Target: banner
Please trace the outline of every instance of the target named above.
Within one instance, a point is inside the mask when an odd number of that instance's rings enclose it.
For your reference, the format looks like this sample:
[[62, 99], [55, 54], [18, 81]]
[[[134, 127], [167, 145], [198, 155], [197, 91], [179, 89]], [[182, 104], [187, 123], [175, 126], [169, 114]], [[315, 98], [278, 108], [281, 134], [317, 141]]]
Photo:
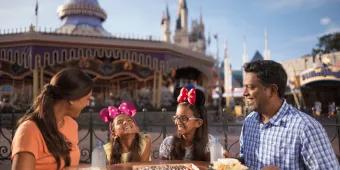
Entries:
[[300, 75], [300, 80], [301, 86], [303, 86], [309, 83], [320, 81], [340, 81], [340, 68], [330, 65], [323, 65], [321, 66], [303, 71]]

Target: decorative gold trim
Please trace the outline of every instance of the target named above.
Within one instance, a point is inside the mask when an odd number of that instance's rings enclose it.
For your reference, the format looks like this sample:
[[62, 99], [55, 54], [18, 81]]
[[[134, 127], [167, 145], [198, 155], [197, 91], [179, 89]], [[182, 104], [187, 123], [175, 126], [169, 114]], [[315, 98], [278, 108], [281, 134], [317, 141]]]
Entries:
[[99, 18], [103, 21], [105, 21], [107, 17], [107, 15], [105, 11], [101, 8], [99, 6], [95, 6], [88, 4], [84, 4], [84, 3], [82, 4], [69, 4], [63, 5], [59, 7], [57, 12], [58, 12], [60, 18], [62, 19], [67, 16], [70, 15], [85, 15], [94, 16]]
[[1, 70], [0, 71], [0, 75], [6, 75], [10, 77], [12, 79], [17, 80], [21, 80], [25, 78], [27, 76], [31, 75], [32, 73], [32, 71], [28, 71], [19, 76], [15, 76], [7, 72], [5, 72]]

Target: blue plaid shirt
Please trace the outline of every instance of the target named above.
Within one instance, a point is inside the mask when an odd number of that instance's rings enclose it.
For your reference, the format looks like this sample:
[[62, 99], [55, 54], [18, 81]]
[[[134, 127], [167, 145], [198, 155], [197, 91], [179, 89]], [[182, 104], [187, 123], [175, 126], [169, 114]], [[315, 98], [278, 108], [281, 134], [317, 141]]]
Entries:
[[340, 169], [339, 164], [327, 135], [324, 129], [320, 123], [308, 115], [287, 104], [285, 100], [279, 111], [265, 125], [261, 122], [259, 113], [255, 112], [250, 113], [246, 118], [243, 126], [240, 138], [240, 157], [244, 159], [247, 166], [251, 169], [260, 169], [269, 165], [274, 165], [278, 167], [282, 170], [287, 169], [297, 170], [302, 169], [337, 170]]

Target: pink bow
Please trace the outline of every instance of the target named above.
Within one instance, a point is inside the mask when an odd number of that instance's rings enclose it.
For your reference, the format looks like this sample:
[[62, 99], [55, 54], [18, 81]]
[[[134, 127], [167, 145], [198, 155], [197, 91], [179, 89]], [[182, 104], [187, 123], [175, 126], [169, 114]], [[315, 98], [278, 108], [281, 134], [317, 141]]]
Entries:
[[192, 88], [188, 93], [188, 90], [184, 87], [183, 87], [180, 92], [180, 94], [177, 99], [178, 104], [179, 103], [183, 102], [188, 101], [189, 104], [194, 105], [196, 101], [196, 92], [194, 88]]
[[100, 112], [100, 118], [106, 123], [111, 121], [117, 116], [121, 114], [124, 114], [128, 116], [133, 117], [136, 113], [137, 111], [133, 103], [129, 102], [122, 102], [118, 108], [114, 107], [115, 106], [110, 106], [106, 108], [103, 108]]

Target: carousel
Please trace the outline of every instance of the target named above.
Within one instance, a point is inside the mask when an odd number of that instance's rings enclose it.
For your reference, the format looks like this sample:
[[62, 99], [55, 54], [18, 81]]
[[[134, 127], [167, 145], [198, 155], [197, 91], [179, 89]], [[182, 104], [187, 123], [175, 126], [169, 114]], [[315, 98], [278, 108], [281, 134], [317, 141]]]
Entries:
[[61, 69], [68, 67], [79, 67], [90, 75], [95, 82], [93, 94], [97, 105], [104, 105], [115, 104], [122, 100], [131, 100], [141, 107], [161, 108], [172, 103], [176, 87], [190, 83], [209, 91], [209, 83], [212, 76], [211, 70], [214, 64], [214, 59], [202, 53], [167, 42], [156, 40], [152, 37], [138, 38], [115, 36], [106, 31], [102, 26], [107, 17], [105, 12], [96, 0], [71, 1], [58, 8], [58, 14], [64, 25], [54, 30], [41, 30], [31, 25], [28, 29], [1, 32], [0, 37], [0, 99], [6, 98], [7, 102], [20, 107], [29, 106], [45, 84], [47, 84], [52, 76]]

